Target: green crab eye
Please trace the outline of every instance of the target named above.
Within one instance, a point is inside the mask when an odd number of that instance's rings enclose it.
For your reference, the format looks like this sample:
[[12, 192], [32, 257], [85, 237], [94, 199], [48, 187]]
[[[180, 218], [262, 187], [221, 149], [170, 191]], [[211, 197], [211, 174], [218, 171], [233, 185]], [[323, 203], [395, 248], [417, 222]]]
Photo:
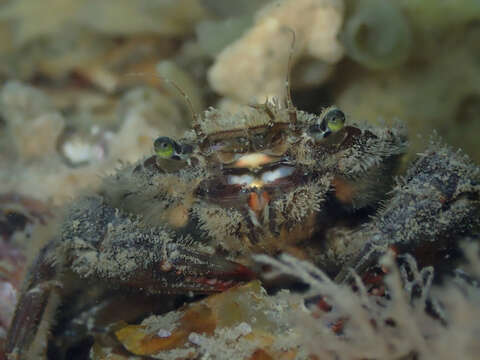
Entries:
[[343, 112], [338, 109], [333, 109], [329, 111], [326, 113], [324, 120], [326, 123], [326, 127], [332, 132], [336, 132], [343, 128], [343, 127], [345, 123], [345, 116]]
[[167, 137], [158, 137], [154, 142], [154, 148], [156, 155], [160, 157], [161, 158], [168, 159], [172, 158], [175, 154], [175, 142], [169, 138]]
[[321, 141], [332, 134], [337, 132], [341, 130], [344, 126], [345, 122], [345, 114], [340, 110], [336, 108], [331, 108], [325, 110], [317, 121], [309, 127], [309, 131], [312, 137], [317, 141]]
[[170, 138], [166, 137], [158, 137], [154, 142], [154, 149], [158, 159], [175, 160], [183, 160], [187, 159], [193, 150], [192, 145], [188, 144], [180, 144]]

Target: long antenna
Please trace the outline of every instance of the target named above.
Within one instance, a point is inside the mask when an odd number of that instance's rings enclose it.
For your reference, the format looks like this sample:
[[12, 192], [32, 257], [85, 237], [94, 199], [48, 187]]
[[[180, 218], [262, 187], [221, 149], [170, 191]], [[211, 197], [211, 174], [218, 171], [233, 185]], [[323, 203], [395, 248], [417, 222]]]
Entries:
[[286, 104], [290, 114], [290, 122], [294, 124], [297, 122], [296, 111], [293, 111], [295, 108], [292, 101], [291, 92], [291, 75], [293, 63], [293, 58], [295, 47], [296, 40], [296, 36], [295, 32], [292, 28], [288, 27], [284, 27], [283, 30], [291, 32], [292, 36], [292, 40], [290, 49], [289, 54], [287, 69], [287, 74], [285, 83], [286, 89]]
[[195, 111], [192, 103], [190, 98], [174, 81], [167, 78], [156, 73], [151, 73], [136, 72], [132, 73], [127, 73], [126, 76], [140, 76], [144, 77], [148, 76], [152, 76], [152, 75], [170, 85], [183, 97], [191, 114], [192, 119], [193, 127], [198, 137], [199, 136], [203, 136], [203, 132], [201, 130], [200, 124], [198, 120], [198, 115]]

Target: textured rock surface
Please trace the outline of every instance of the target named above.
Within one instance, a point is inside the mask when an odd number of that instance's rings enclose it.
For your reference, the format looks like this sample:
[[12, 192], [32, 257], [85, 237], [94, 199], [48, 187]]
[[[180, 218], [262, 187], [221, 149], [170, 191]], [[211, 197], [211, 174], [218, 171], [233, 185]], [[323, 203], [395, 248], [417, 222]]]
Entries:
[[209, 81], [214, 90], [223, 95], [244, 103], [254, 100], [262, 102], [269, 96], [283, 96], [285, 92], [285, 82], [287, 71], [287, 64], [292, 41], [292, 32], [285, 29], [292, 29], [295, 33], [295, 59], [303, 57], [311, 57], [324, 63], [326, 67], [339, 61], [343, 54], [343, 48], [337, 38], [343, 19], [343, 2], [336, 0], [287, 0], [279, 3], [272, 3], [257, 14], [258, 18], [254, 26], [239, 39], [222, 51], [217, 58], [215, 63], [209, 71]]

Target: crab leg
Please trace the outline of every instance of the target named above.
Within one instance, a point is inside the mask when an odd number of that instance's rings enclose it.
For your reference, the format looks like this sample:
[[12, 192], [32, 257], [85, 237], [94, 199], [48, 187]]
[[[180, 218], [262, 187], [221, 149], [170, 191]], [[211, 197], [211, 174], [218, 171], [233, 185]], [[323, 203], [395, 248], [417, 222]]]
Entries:
[[11, 359], [23, 359], [27, 358], [41, 325], [48, 314], [46, 309], [50, 302], [55, 289], [65, 283], [64, 293], [75, 289], [75, 284], [103, 284], [108, 289], [133, 289], [148, 294], [186, 293], [190, 291], [197, 293], [209, 293], [222, 291], [241, 281], [253, 278], [254, 274], [245, 266], [202, 251], [201, 243], [190, 237], [183, 237], [168, 229], [162, 227], [148, 228], [141, 219], [135, 218], [109, 205], [99, 196], [91, 196], [85, 198], [70, 209], [67, 225], [62, 228], [62, 236], [49, 244], [41, 250], [30, 272], [32, 276], [27, 281], [26, 290], [19, 301], [8, 337], [7, 350]]
[[376, 264], [379, 257], [393, 246], [404, 252], [413, 252], [421, 246], [431, 252], [436, 251], [444, 246], [456, 246], [449, 240], [458, 239], [459, 235], [468, 236], [480, 231], [480, 169], [469, 162], [466, 157], [445, 147], [441, 148], [434, 144], [409, 170], [393, 190], [390, 201], [377, 215], [373, 222], [356, 234], [350, 251], [352, 255], [349, 262], [336, 277], [336, 281], [343, 282], [351, 280], [350, 268], [360, 274]]
[[27, 355], [25, 351], [29, 349], [34, 340], [38, 330], [48, 304], [51, 298], [52, 291], [60, 286], [58, 282], [54, 280], [56, 273], [55, 267], [47, 259], [52, 248], [53, 242], [42, 249], [32, 266], [29, 273], [33, 275], [27, 281], [25, 291], [20, 298], [8, 333], [6, 345], [6, 353], [9, 359], [23, 359]]
[[[178, 250], [182, 260], [168, 265], [164, 262], [156, 263], [145, 269], [138, 269], [128, 277], [123, 277], [120, 273], [112, 274], [107, 278], [103, 278], [98, 274], [90, 274], [87, 279], [112, 283], [117, 288], [135, 288], [136, 290], [153, 293], [178, 293], [188, 291], [199, 293], [208, 293], [222, 291], [240, 281], [252, 278], [253, 273], [244, 266], [219, 258], [211, 259], [204, 255], [194, 253], [185, 249]], [[8, 336], [6, 347], [6, 352], [9, 360], [28, 359], [31, 353], [32, 346], [45, 316], [47, 306], [50, 302], [55, 289], [62, 287], [60, 281], [55, 280], [57, 273], [55, 268], [48, 260], [50, 247], [45, 247], [37, 258], [31, 270], [33, 277], [29, 279], [26, 291], [19, 300]], [[190, 265], [186, 262], [191, 261], [195, 263]]]

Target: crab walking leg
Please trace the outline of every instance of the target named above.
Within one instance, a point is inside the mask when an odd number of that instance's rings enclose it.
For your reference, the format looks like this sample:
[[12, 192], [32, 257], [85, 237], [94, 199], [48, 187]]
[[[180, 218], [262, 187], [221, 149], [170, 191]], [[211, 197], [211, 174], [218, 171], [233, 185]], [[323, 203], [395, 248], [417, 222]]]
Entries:
[[32, 272], [33, 276], [28, 282], [27, 289], [19, 302], [8, 338], [7, 351], [11, 353], [10, 359], [25, 359], [39, 328], [46, 319], [45, 308], [53, 289], [65, 285], [65, 292], [74, 287], [71, 282], [100, 284], [104, 283], [106, 288], [123, 289], [134, 289], [148, 294], [183, 293], [190, 291], [197, 293], [209, 293], [222, 291], [241, 281], [253, 278], [254, 274], [244, 266], [226, 259], [201, 252], [198, 246], [192, 238], [181, 239], [172, 231], [159, 227], [145, 227], [141, 219], [121, 212], [107, 204], [101, 196], [89, 196], [74, 204], [67, 216], [68, 220], [63, 226], [60, 238], [55, 240], [42, 250], [33, 266]]
[[470, 162], [467, 157], [446, 147], [441, 147], [437, 144], [432, 144], [426, 152], [422, 154], [409, 170], [404, 178], [400, 179], [391, 193], [391, 198], [375, 217], [374, 221], [361, 230], [352, 234], [352, 240], [348, 253], [352, 255], [335, 279], [340, 282], [350, 281], [351, 277], [350, 268], [360, 274], [376, 263], [379, 257], [387, 252], [392, 245], [404, 252], [414, 252], [419, 246], [429, 246], [435, 249], [448, 244], [462, 236], [480, 234], [480, 168]]
[[47, 306], [52, 297], [54, 290], [58, 290], [61, 286], [59, 282], [55, 280], [56, 274], [55, 266], [48, 260], [49, 254], [53, 249], [53, 241], [43, 248], [32, 265], [29, 273], [31, 276], [27, 278], [24, 286], [25, 290], [19, 300], [16, 309], [8, 334], [5, 351], [7, 355], [8, 359], [21, 359], [26, 358], [26, 354], [35, 338], [47, 308]]

